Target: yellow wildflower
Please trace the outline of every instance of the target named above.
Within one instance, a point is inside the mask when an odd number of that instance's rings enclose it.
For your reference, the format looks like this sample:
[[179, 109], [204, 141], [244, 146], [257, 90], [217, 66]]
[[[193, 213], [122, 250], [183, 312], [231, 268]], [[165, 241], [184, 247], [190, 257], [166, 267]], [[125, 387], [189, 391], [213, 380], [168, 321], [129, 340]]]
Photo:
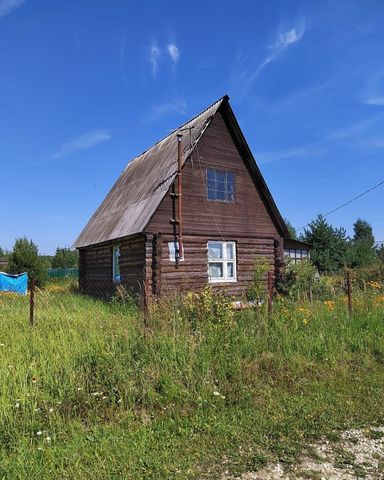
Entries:
[[325, 302], [324, 300], [324, 305], [328, 306], [327, 307], [330, 311], [334, 310], [335, 306], [335, 302], [330, 300], [326, 300]]

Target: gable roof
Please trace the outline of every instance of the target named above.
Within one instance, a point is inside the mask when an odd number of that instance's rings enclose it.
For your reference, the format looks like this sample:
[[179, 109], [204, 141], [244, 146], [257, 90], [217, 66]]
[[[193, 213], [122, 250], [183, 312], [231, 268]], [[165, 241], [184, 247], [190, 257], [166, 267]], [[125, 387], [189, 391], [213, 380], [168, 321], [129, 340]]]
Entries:
[[177, 133], [181, 130], [187, 130], [182, 138], [183, 164], [187, 159], [218, 111], [222, 111], [224, 119], [236, 142], [240, 152], [250, 169], [256, 185], [260, 189], [275, 222], [283, 236], [289, 236], [286, 226], [275, 204], [242, 133], [230, 106], [228, 96], [224, 96], [198, 115], [174, 131], [140, 155], [130, 161], [106, 197], [86, 225], [74, 244], [75, 248], [80, 248], [143, 232], [164, 197], [167, 193], [177, 174]]

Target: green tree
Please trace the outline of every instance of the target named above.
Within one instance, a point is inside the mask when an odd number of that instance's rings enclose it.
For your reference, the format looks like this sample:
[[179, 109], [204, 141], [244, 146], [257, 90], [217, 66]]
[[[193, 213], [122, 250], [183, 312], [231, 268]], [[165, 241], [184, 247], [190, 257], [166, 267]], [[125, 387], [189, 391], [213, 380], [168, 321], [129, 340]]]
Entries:
[[317, 268], [319, 272], [334, 272], [339, 270], [346, 265], [349, 241], [344, 228], [336, 228], [327, 223], [326, 218], [319, 214], [318, 217], [309, 224], [308, 228], [305, 229], [301, 239], [305, 242], [309, 243], [313, 245], [311, 252], [311, 260]]
[[370, 266], [377, 262], [377, 254], [375, 248], [375, 240], [373, 235], [372, 226], [366, 221], [359, 218], [354, 224], [354, 234], [351, 245], [350, 252], [350, 261], [349, 259], [350, 266], [360, 268]]
[[10, 255], [8, 269], [9, 273], [20, 273], [27, 272], [29, 276], [34, 275], [36, 281], [36, 285], [41, 287], [45, 282], [47, 278], [47, 273], [43, 259], [39, 256], [37, 244], [25, 237], [16, 239], [13, 249]]
[[285, 218], [284, 217], [284, 221], [286, 225], [289, 232], [290, 238], [293, 239], [297, 240], [298, 238], [298, 236], [295, 228], [291, 223], [290, 221]]
[[60, 268], [64, 269], [71, 268], [77, 268], [79, 260], [77, 250], [73, 250], [69, 248], [64, 247], [63, 249], [58, 247], [52, 261], [52, 268]]
[[382, 243], [376, 248], [376, 252], [378, 260], [384, 265], [384, 243]]

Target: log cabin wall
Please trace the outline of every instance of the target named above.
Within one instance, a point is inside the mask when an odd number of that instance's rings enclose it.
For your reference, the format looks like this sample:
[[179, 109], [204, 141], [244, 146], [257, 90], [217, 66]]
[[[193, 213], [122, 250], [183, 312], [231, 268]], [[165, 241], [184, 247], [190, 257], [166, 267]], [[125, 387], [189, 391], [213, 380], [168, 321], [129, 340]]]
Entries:
[[[184, 233], [196, 235], [216, 234], [218, 238], [222, 235], [260, 237], [276, 238], [280, 236], [268, 210], [257, 189], [244, 162], [241, 157], [222, 117], [221, 113], [217, 113], [214, 119], [201, 139], [191, 158], [188, 159], [183, 169], [183, 205]], [[235, 202], [213, 201], [208, 201], [206, 189], [206, 171], [208, 167], [223, 171], [233, 172], [235, 176]], [[172, 198], [168, 194], [163, 200], [147, 227], [145, 231], [150, 232], [174, 233], [170, 221], [172, 217]]]
[[[155, 247], [156, 253], [146, 260], [156, 267], [155, 273], [148, 273], [151, 293], [165, 294], [180, 290], [199, 291], [208, 283], [208, 270], [207, 241], [212, 240], [235, 241], [237, 258], [237, 282], [212, 283], [213, 288], [225, 288], [229, 294], [242, 294], [251, 280], [255, 255], [265, 256], [269, 261], [271, 270], [277, 276], [280, 252], [281, 238], [266, 205], [252, 179], [246, 165], [242, 159], [220, 113], [218, 113], [200, 141], [198, 147], [187, 161], [183, 169], [183, 184], [184, 260], [180, 262], [178, 268], [169, 258], [168, 242], [175, 241], [175, 228], [170, 221], [174, 216], [174, 201], [169, 194], [163, 200], [147, 228], [147, 232], [162, 232], [160, 254], [158, 241]], [[235, 202], [208, 201], [206, 187], [206, 168], [235, 173]]]
[[[180, 262], [177, 269], [175, 262], [170, 260], [168, 242], [174, 242], [174, 235], [164, 234], [161, 237], [161, 256], [156, 256], [156, 270], [152, 270], [152, 275], [148, 274], [148, 284], [150, 295], [168, 295], [180, 291], [201, 291], [208, 283], [208, 254], [207, 243], [211, 240], [217, 240], [217, 237], [207, 236], [187, 235], [184, 239], [184, 260]], [[215, 282], [210, 284], [214, 290], [224, 288], [230, 295], [240, 295], [245, 292], [252, 278], [253, 267], [255, 255], [261, 255], [268, 259], [271, 271], [275, 268], [274, 238], [253, 238], [236, 236], [238, 237], [225, 237], [223, 241], [236, 241], [237, 282]], [[148, 265], [152, 262], [153, 256], [148, 253]]]
[[115, 293], [117, 284], [113, 280], [112, 263], [113, 247], [118, 245], [120, 248], [120, 266], [121, 284], [129, 291], [135, 294], [143, 294], [144, 288], [146, 262], [145, 239], [145, 235], [136, 235], [100, 245], [83, 248], [79, 250], [79, 286], [81, 291], [99, 297], [108, 297]]

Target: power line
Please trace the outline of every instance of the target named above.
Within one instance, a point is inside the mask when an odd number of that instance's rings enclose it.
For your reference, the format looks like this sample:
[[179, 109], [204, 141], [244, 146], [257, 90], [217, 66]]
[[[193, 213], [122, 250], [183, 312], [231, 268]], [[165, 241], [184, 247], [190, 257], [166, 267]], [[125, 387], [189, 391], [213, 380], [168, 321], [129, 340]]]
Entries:
[[[369, 193], [377, 188], [382, 185], [384, 185], [384, 180], [365, 191], [348, 201], [329, 211], [324, 214], [321, 216], [326, 217], [331, 214], [337, 211], [355, 201], [365, 195]], [[298, 231], [299, 231], [309, 226], [309, 223], [298, 229]]]

